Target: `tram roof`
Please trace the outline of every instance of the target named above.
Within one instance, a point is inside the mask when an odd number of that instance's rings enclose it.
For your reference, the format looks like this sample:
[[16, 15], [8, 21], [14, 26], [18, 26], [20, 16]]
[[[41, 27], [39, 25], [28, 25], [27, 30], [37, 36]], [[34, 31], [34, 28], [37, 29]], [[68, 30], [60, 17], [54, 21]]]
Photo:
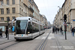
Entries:
[[29, 20], [29, 18], [30, 18], [31, 21], [37, 23], [41, 25], [43, 25], [41, 22], [33, 18], [29, 17], [21, 17], [17, 17], [16, 20]]
[[16, 20], [30, 20], [28, 19], [32, 17], [17, 17]]

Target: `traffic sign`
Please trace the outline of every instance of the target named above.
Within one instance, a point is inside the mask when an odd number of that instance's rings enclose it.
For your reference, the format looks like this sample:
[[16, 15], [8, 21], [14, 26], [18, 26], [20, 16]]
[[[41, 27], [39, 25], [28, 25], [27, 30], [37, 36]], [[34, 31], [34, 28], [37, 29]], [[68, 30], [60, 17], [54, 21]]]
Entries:
[[75, 19], [72, 20], [75, 21]]

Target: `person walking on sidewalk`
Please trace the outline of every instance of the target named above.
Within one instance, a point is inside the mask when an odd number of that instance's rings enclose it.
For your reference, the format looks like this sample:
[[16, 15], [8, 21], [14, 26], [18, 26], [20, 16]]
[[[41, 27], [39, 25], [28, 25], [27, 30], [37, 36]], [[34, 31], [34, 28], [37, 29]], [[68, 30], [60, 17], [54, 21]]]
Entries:
[[0, 35], [2, 38], [2, 27], [0, 30]]
[[56, 34], [57, 34], [57, 30], [58, 31], [56, 26], [55, 32], [56, 30]]
[[61, 26], [60, 28], [60, 31], [63, 36], [63, 31]]
[[8, 26], [6, 26], [6, 32], [5, 30], [6, 37], [7, 39], [8, 35]]
[[54, 33], [54, 28], [53, 26], [52, 32]]
[[71, 31], [73, 36], [74, 36], [75, 28], [74, 26]]

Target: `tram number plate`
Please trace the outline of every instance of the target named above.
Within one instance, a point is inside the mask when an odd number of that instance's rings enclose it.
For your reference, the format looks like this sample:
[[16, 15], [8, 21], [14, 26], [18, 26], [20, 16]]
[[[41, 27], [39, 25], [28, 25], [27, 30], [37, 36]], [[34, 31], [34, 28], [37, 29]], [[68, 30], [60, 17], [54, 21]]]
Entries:
[[22, 37], [24, 36], [22, 35], [21, 35]]

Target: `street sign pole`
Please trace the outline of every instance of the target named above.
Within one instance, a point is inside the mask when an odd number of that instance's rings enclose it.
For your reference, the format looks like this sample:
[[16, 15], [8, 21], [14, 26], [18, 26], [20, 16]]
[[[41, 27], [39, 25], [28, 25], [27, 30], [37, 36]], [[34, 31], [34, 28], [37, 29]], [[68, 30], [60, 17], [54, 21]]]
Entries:
[[66, 30], [67, 28], [66, 23], [67, 19], [67, 15], [65, 13], [64, 17], [64, 21], [65, 25], [64, 24], [65, 31], [64, 29], [65, 35], [65, 40], [67, 40]]
[[65, 22], [65, 26], [64, 24], [65, 30], [64, 29], [65, 33], [65, 40], [67, 40], [66, 29], [67, 29], [66, 26], [66, 20]]
[[7, 32], [8, 30], [7, 35], [8, 37], [7, 38], [9, 41], [9, 24], [10, 18], [8, 18], [7, 21], [8, 26], [6, 27], [8, 27]]
[[8, 28], [7, 31], [8, 29], [7, 38], [9, 41], [9, 21], [7, 21], [8, 26], [7, 26]]

